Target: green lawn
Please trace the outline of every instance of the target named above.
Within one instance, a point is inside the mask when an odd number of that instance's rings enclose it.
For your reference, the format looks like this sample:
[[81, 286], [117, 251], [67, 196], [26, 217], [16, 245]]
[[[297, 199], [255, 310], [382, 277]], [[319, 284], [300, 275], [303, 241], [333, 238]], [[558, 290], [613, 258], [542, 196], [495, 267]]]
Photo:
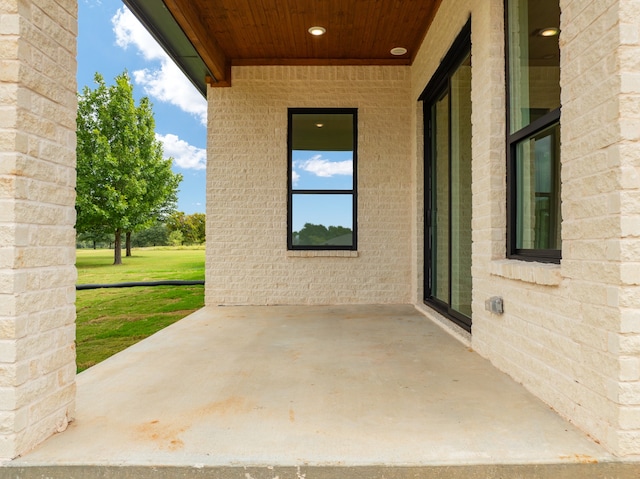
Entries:
[[102, 249], [98, 250], [84, 249], [78, 249], [76, 256], [76, 266], [78, 270], [78, 284], [95, 283], [113, 283], [131, 281], [150, 281], [163, 279], [196, 280], [204, 280], [204, 247], [186, 247], [182, 248], [161, 247], [157, 248], [144, 248], [132, 249], [132, 257], [125, 257], [123, 251], [123, 265], [113, 266], [113, 251]]
[[[204, 305], [204, 286], [164, 286], [102, 289], [77, 291], [76, 299], [77, 315], [77, 329], [76, 334], [78, 371], [82, 371], [182, 318]], [[164, 279], [179, 280], [204, 280], [204, 248], [141, 248], [132, 250], [133, 257], [123, 257], [123, 265], [113, 266], [113, 252], [109, 250], [77, 250], [78, 284], [97, 283], [111, 283], [137, 281], [151, 281]]]

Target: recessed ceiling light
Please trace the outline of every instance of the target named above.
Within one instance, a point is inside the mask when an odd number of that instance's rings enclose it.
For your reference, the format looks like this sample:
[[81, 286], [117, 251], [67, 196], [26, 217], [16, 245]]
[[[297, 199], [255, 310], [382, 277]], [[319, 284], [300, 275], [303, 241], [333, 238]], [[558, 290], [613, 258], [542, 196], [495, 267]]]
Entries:
[[550, 37], [558, 35], [560, 31], [559, 28], [555, 27], [549, 27], [541, 29], [538, 31], [538, 35], [544, 37]]
[[326, 29], [324, 27], [318, 26], [314, 26], [310, 28], [309, 27], [308, 32], [311, 34], [315, 36], [320, 36], [326, 33]]
[[392, 55], [399, 56], [403, 55], [407, 53], [407, 49], [403, 47], [395, 47], [390, 50], [390, 52]]
[[325, 125], [322, 123], [317, 123], [314, 125], [318, 128], [321, 128]]

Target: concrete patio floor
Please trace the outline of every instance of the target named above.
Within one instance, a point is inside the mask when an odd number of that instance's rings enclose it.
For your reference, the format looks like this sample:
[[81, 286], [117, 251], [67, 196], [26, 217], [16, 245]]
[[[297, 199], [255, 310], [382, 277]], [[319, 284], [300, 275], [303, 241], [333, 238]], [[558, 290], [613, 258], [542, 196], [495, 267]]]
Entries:
[[[535, 477], [578, 477], [568, 464], [589, 472], [597, 463], [602, 470], [624, 471], [611, 477], [638, 477], [635, 465], [620, 462], [520, 386], [409, 305], [332, 306], [208, 307], [78, 375], [77, 418], [70, 426], [29, 453], [5, 465], [5, 472], [21, 472], [23, 478], [50, 468], [47, 477], [144, 477], [143, 468], [154, 466], [154, 477], [200, 477], [198, 471], [217, 470], [215, 477], [267, 478], [364, 477], [515, 477], [508, 465], [546, 472]], [[480, 466], [454, 476], [455, 467]], [[102, 472], [89, 473], [88, 466]]]

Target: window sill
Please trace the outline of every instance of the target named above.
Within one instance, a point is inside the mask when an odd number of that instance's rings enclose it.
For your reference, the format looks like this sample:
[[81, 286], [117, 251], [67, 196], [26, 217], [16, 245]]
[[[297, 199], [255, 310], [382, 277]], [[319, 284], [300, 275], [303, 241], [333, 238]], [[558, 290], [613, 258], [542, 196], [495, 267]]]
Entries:
[[504, 259], [505, 260], [495, 260], [490, 263], [490, 273], [495, 276], [499, 276], [504, 278], [517, 280], [529, 283], [550, 286], [559, 286], [562, 280], [560, 265], [548, 263], [539, 263], [524, 261]]
[[344, 250], [287, 250], [287, 257], [298, 258], [326, 257], [353, 258], [358, 257], [358, 251]]

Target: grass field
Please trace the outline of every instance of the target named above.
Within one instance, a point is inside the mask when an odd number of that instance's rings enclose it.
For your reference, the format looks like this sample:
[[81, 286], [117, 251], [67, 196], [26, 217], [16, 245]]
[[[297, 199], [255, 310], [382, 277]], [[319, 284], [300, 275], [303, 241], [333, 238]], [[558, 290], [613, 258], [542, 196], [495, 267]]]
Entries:
[[[182, 318], [204, 305], [204, 286], [165, 286], [80, 290], [76, 296], [77, 318], [76, 344], [78, 371], [84, 370]], [[123, 258], [123, 265], [113, 266], [113, 250], [77, 250], [78, 284], [113, 283], [135, 281], [149, 281], [165, 279], [178, 280], [204, 280], [204, 248], [141, 248], [132, 250], [133, 257]]]

